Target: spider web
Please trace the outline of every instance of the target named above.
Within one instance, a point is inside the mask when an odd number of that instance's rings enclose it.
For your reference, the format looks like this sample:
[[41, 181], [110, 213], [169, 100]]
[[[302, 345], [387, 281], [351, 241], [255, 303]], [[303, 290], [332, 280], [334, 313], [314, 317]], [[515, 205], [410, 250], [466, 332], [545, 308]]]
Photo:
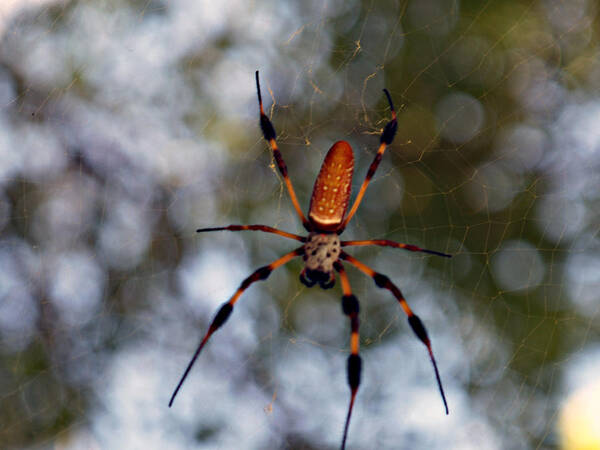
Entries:
[[253, 72], [260, 68], [264, 100], [301, 204], [306, 208], [322, 159], [332, 143], [343, 138], [353, 146], [356, 162], [353, 190], [355, 194], [377, 149], [378, 137], [391, 114], [381, 90], [387, 86], [397, 106], [399, 128], [344, 239], [387, 238], [453, 254], [452, 260], [382, 248], [355, 248], [348, 251], [395, 281], [429, 330], [451, 411], [446, 417], [426, 351], [413, 335], [394, 299], [352, 268], [347, 269], [361, 306], [362, 379], [348, 438], [348, 448], [598, 448], [599, 387], [594, 376], [600, 364], [599, 227], [600, 71], [596, 3], [589, 1], [449, 1], [206, 2], [14, 0], [0, 5], [0, 359], [2, 448], [338, 448], [349, 397], [346, 375], [349, 326], [340, 309], [340, 290], [306, 289], [298, 280], [302, 261], [293, 261], [247, 291], [232, 316], [205, 349], [170, 410], [168, 399], [216, 309], [254, 268], [267, 264], [298, 245], [281, 237], [252, 232], [195, 234], [196, 227], [260, 223], [303, 234], [276, 165], [260, 134]]

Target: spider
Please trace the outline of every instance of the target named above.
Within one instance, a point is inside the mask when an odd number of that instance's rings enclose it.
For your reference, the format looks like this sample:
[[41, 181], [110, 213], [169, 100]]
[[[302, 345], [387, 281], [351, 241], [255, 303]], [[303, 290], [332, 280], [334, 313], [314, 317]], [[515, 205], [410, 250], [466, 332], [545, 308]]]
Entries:
[[301, 255], [305, 265], [300, 274], [300, 281], [310, 288], [316, 284], [326, 290], [335, 285], [335, 271], [339, 274], [342, 290], [342, 311], [350, 319], [350, 354], [347, 360], [347, 379], [350, 389], [350, 400], [344, 427], [341, 448], [345, 448], [352, 411], [360, 382], [362, 361], [359, 355], [359, 301], [352, 291], [349, 280], [342, 262], [348, 263], [373, 279], [377, 287], [387, 289], [396, 299], [407, 316], [409, 324], [416, 336], [427, 348], [446, 413], [448, 414], [447, 402], [427, 331], [419, 317], [412, 311], [399, 288], [385, 275], [377, 272], [344, 251], [343, 247], [376, 245], [403, 249], [414, 252], [421, 252], [446, 257], [451, 255], [385, 239], [342, 241], [339, 237], [357, 210], [386, 149], [393, 141], [397, 128], [397, 118], [391, 97], [387, 89], [383, 89], [390, 107], [392, 117], [382, 131], [379, 148], [348, 214], [346, 214], [350, 199], [354, 160], [352, 148], [346, 141], [337, 141], [328, 151], [314, 185], [307, 218], [303, 214], [288, 174], [288, 170], [278, 147], [275, 129], [264, 111], [259, 80], [259, 71], [255, 73], [260, 116], [260, 128], [271, 149], [295, 210], [309, 236], [305, 237], [264, 225], [232, 225], [220, 227], [198, 229], [197, 232], [254, 230], [274, 234], [301, 242], [301, 246], [270, 263], [256, 270], [244, 280], [230, 299], [222, 305], [214, 317], [171, 397], [169, 407], [173, 404], [175, 398], [200, 353], [212, 334], [226, 322], [232, 312], [235, 303], [252, 283], [267, 279], [274, 270]]

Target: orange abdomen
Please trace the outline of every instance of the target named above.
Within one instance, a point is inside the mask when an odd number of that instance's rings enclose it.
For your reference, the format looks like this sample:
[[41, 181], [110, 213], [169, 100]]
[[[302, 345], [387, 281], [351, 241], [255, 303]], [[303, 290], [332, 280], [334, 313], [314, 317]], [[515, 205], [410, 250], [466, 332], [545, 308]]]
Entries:
[[329, 150], [322, 165], [314, 186], [309, 209], [309, 219], [315, 231], [336, 231], [343, 219], [349, 204], [354, 163], [353, 151], [350, 145], [344, 141], [337, 141]]

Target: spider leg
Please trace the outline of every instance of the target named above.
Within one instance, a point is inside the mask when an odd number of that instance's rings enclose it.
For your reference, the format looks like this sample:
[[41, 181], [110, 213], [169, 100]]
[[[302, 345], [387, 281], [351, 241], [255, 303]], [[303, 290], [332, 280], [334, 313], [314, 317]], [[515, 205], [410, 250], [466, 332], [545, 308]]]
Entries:
[[365, 264], [345, 252], [341, 252], [340, 258], [348, 262], [367, 275], [372, 278], [377, 286], [389, 290], [397, 300], [407, 316], [409, 324], [415, 334], [427, 348], [434, 369], [437, 382], [447, 415], [449, 412], [448, 407], [440, 376], [434, 356], [428, 334], [422, 322], [418, 316], [413, 313], [400, 290], [387, 276], [377, 272]]
[[355, 399], [360, 382], [362, 361], [359, 355], [359, 303], [357, 298], [353, 295], [347, 274], [341, 262], [335, 262], [335, 269], [339, 272], [343, 292], [342, 303], [342, 307], [343, 313], [349, 317], [351, 326], [351, 332], [350, 347], [351, 353], [348, 358], [347, 365], [347, 372], [348, 382], [351, 392], [351, 396], [347, 415], [345, 423], [341, 449], [344, 450], [345, 448], [350, 421]]
[[288, 262], [295, 257], [303, 254], [304, 249], [301, 247], [284, 255], [266, 266], [261, 267], [253, 272], [250, 276], [243, 280], [239, 287], [231, 298], [222, 305], [214, 317], [207, 331], [196, 350], [185, 371], [171, 397], [169, 403], [169, 407], [171, 407], [177, 394], [204, 346], [214, 332], [222, 326], [228, 319], [233, 309], [235, 303], [249, 286], [254, 282], [268, 278], [272, 271]]
[[347, 246], [362, 246], [375, 245], [399, 248], [414, 252], [421, 252], [444, 257], [450, 258], [452, 255], [427, 249], [423, 249], [415, 245], [401, 243], [389, 240], [381, 239], [377, 239], [375, 240], [363, 240], [345, 241], [341, 241], [340, 243], [342, 247]]
[[287, 167], [279, 150], [276, 140], [276, 132], [271, 122], [264, 112], [259, 80], [259, 73], [258, 69], [255, 73], [259, 106], [260, 110], [260, 125], [264, 138], [268, 143], [273, 152], [274, 157], [277, 163], [278, 168], [286, 184], [293, 205], [299, 217], [307, 231], [311, 230], [310, 224], [304, 215], [301, 209], [287, 171]]
[[[370, 166], [352, 207], [350, 211], [340, 226], [340, 230], [343, 230], [356, 212], [360, 204], [371, 179], [375, 173], [382, 158], [387, 146], [391, 144], [394, 138], [397, 128], [397, 119], [396, 114], [391, 97], [387, 89], [384, 89], [391, 111], [392, 118], [385, 126], [380, 138], [380, 145], [376, 155]], [[342, 233], [338, 230], [338, 234]]]
[[263, 231], [261, 232], [271, 233], [302, 242], [306, 241], [305, 237], [294, 234], [265, 225], [230, 225], [225, 227], [221, 227], [203, 228], [196, 230], [197, 232], [226, 231], [233, 231], [252, 230]]

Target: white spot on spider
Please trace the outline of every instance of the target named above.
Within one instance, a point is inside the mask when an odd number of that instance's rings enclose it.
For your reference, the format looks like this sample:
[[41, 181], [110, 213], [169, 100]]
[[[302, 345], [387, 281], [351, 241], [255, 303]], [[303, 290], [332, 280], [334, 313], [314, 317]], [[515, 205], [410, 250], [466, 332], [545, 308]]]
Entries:
[[329, 234], [315, 233], [310, 233], [308, 239], [304, 246], [304, 252], [305, 268], [312, 271], [318, 271], [331, 274], [333, 271], [333, 265], [339, 256], [341, 248], [339, 237], [336, 233]]

